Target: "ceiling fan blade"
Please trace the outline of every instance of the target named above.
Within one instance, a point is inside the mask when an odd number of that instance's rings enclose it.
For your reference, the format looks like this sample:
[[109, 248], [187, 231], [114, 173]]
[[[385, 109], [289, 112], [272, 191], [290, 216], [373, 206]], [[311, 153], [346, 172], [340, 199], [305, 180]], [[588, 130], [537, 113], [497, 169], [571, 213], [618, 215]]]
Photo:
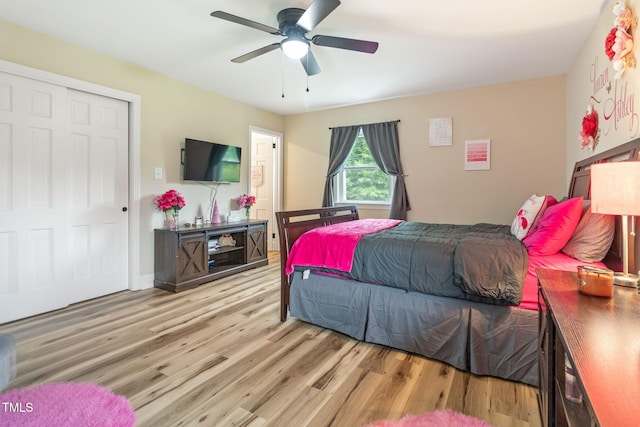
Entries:
[[300, 61], [304, 68], [308, 76], [312, 76], [317, 74], [321, 71], [313, 53], [309, 49], [307, 53], [304, 57], [300, 58]]
[[234, 15], [221, 11], [215, 11], [210, 14], [211, 16], [239, 24], [277, 35], [282, 35], [279, 29], [266, 25], [253, 21]]
[[240, 56], [231, 60], [231, 62], [238, 63], [242, 63], [261, 55], [269, 52], [279, 48], [281, 43], [275, 43], [255, 50], [246, 54]]
[[372, 54], [376, 52], [378, 47], [378, 43], [369, 41], [321, 35], [315, 35], [311, 41], [316, 45], [337, 48], [368, 53]]
[[336, 8], [342, 3], [338, 0], [315, 0], [306, 10], [297, 22], [297, 25], [310, 32], [319, 23], [324, 19]]

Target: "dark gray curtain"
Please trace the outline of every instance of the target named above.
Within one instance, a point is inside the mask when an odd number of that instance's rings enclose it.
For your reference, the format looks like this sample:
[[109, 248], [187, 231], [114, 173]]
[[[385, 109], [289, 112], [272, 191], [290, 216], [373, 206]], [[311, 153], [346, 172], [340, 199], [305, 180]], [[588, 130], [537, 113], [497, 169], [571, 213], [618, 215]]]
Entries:
[[334, 189], [334, 179], [347, 159], [353, 146], [360, 127], [361, 126], [351, 126], [332, 128], [331, 140], [330, 142], [329, 165], [326, 180], [322, 207], [330, 207], [334, 205], [333, 199]]
[[365, 125], [361, 126], [367, 144], [376, 163], [381, 170], [387, 174], [395, 177], [395, 185], [393, 190], [391, 206], [389, 217], [393, 219], [399, 219], [406, 220], [406, 212], [411, 209], [405, 185], [404, 176], [400, 160], [398, 132], [397, 129], [397, 121], [392, 122], [378, 123]]

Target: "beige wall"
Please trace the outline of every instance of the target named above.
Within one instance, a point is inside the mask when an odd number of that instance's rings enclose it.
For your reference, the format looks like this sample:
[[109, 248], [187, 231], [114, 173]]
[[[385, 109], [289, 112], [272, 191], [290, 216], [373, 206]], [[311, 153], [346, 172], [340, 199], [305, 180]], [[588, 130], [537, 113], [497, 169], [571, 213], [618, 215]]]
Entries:
[[[640, 68], [627, 70], [625, 77], [616, 81], [611, 65], [603, 50], [604, 39], [612, 26], [614, 16], [612, 12], [617, 0], [610, 0], [604, 7], [600, 18], [567, 76], [527, 81], [461, 91], [412, 97], [290, 116], [285, 118], [285, 183], [285, 207], [289, 209], [320, 207], [328, 160], [330, 127], [400, 119], [399, 130], [402, 157], [412, 209], [407, 219], [420, 221], [465, 223], [481, 221], [509, 223], [524, 199], [534, 192], [561, 197], [565, 195], [575, 162], [633, 139], [640, 137]], [[491, 171], [463, 171], [464, 140], [491, 139]], [[601, 135], [595, 151], [582, 149], [578, 140], [582, 118], [590, 101], [599, 112], [601, 121]], [[452, 147], [428, 147], [428, 118], [453, 116], [454, 143]], [[386, 211], [361, 211], [367, 217], [385, 217]], [[638, 17], [640, 0], [626, 0]], [[612, 88], [609, 92], [599, 83], [605, 80], [610, 81]]]
[[[239, 184], [222, 185], [217, 193], [222, 215], [229, 210], [231, 198], [247, 191], [249, 125], [283, 133], [283, 117], [221, 96], [85, 49], [0, 21], [0, 59], [69, 77], [140, 95], [141, 99], [141, 197], [140, 274], [145, 277], [143, 285], [151, 283], [153, 271], [153, 229], [163, 225], [163, 215], [156, 210], [152, 201], [154, 196], [173, 188], [184, 194], [187, 204], [180, 214], [182, 220], [193, 222], [195, 216], [206, 212], [209, 204], [210, 188], [197, 183], [189, 184], [181, 181], [180, 149], [185, 137], [189, 137], [224, 143], [243, 147], [243, 182]], [[155, 167], [162, 167], [166, 176], [161, 180], [154, 179]]]
[[[629, 68], [622, 77], [616, 79], [613, 67], [603, 48], [606, 36], [613, 26], [614, 19], [613, 8], [618, 0], [609, 0], [603, 8], [599, 19], [567, 76], [566, 153], [566, 177], [570, 176], [575, 162], [586, 158], [640, 137], [640, 68]], [[581, 148], [578, 139], [583, 117], [590, 103], [598, 113], [600, 129], [600, 139], [593, 151]], [[640, 12], [640, 0], [626, 0], [625, 4], [631, 8], [636, 18]], [[638, 28], [634, 30], [636, 46], [634, 52], [636, 62], [640, 62], [640, 50], [637, 46], [640, 42]], [[640, 235], [635, 240], [636, 267], [640, 266]], [[636, 226], [640, 226], [636, 218]]]
[[[640, 137], [640, 68], [628, 69], [621, 78], [616, 79], [612, 64], [606, 55], [603, 47], [606, 36], [612, 28], [614, 19], [613, 8], [618, 0], [610, 0], [604, 7], [597, 23], [567, 76], [567, 114], [566, 118], [567, 142], [567, 177], [570, 177], [575, 162]], [[594, 150], [582, 149], [578, 140], [583, 116], [590, 103], [598, 113], [600, 128], [600, 139]], [[640, 0], [626, 0], [626, 4], [630, 6], [637, 18], [640, 11]], [[640, 50], [636, 45], [635, 52], [636, 62], [640, 61]], [[640, 38], [636, 29], [636, 44], [640, 44]]]
[[[285, 204], [287, 209], [313, 208], [321, 205], [328, 160], [330, 127], [395, 120], [399, 119], [400, 150], [412, 209], [407, 219], [417, 221], [462, 223], [487, 222], [510, 224], [517, 210], [528, 196], [535, 193], [564, 197], [567, 187], [565, 172], [565, 77], [554, 77], [460, 91], [398, 99], [290, 116], [285, 118]], [[476, 139], [491, 139], [491, 169], [487, 171], [464, 171], [464, 141]], [[453, 120], [453, 145], [448, 147], [429, 147], [428, 142], [428, 124], [430, 118], [451, 116]], [[376, 217], [388, 215], [386, 211], [364, 211], [362, 216]]]

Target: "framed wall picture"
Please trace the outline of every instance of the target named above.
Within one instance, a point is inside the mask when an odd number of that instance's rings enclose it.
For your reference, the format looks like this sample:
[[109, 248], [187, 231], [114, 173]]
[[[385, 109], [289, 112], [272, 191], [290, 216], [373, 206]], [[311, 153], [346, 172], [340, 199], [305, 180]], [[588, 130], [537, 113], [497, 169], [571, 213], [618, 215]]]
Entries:
[[465, 155], [464, 170], [490, 170], [490, 140], [472, 140], [470, 141], [465, 141]]
[[429, 121], [429, 145], [434, 147], [443, 146], [452, 146], [452, 117], [446, 117], [444, 118], [431, 118]]

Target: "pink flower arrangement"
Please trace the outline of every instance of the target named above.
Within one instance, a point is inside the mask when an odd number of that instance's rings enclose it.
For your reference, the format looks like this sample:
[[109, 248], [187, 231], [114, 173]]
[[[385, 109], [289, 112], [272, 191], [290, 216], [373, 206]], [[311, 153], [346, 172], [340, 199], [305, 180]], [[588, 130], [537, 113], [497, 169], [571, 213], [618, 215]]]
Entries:
[[240, 207], [247, 209], [254, 205], [256, 201], [255, 196], [251, 195], [243, 194], [237, 198], [237, 201]]
[[164, 211], [172, 210], [174, 211], [182, 209], [186, 204], [184, 198], [180, 193], [175, 190], [171, 189], [166, 192], [160, 196], [155, 196], [154, 201], [159, 211]]
[[614, 20], [614, 26], [609, 32], [606, 37], [604, 46], [606, 55], [613, 64], [613, 68], [616, 72], [615, 79], [622, 77], [628, 68], [636, 68], [635, 60], [633, 53], [635, 42], [633, 35], [637, 28], [637, 20], [632, 11], [623, 0], [619, 0], [614, 7], [613, 14], [616, 16]]
[[618, 31], [616, 27], [613, 27], [608, 34], [605, 40], [605, 52], [610, 61], [612, 61], [615, 55], [615, 52], [613, 51], [613, 47], [615, 43], [616, 35], [617, 31]]
[[582, 120], [582, 130], [580, 134], [579, 140], [581, 141], [581, 147], [583, 148], [587, 147], [588, 149], [593, 150], [598, 142], [599, 134], [599, 129], [598, 116], [597, 112], [592, 105], [589, 105], [586, 113]]

